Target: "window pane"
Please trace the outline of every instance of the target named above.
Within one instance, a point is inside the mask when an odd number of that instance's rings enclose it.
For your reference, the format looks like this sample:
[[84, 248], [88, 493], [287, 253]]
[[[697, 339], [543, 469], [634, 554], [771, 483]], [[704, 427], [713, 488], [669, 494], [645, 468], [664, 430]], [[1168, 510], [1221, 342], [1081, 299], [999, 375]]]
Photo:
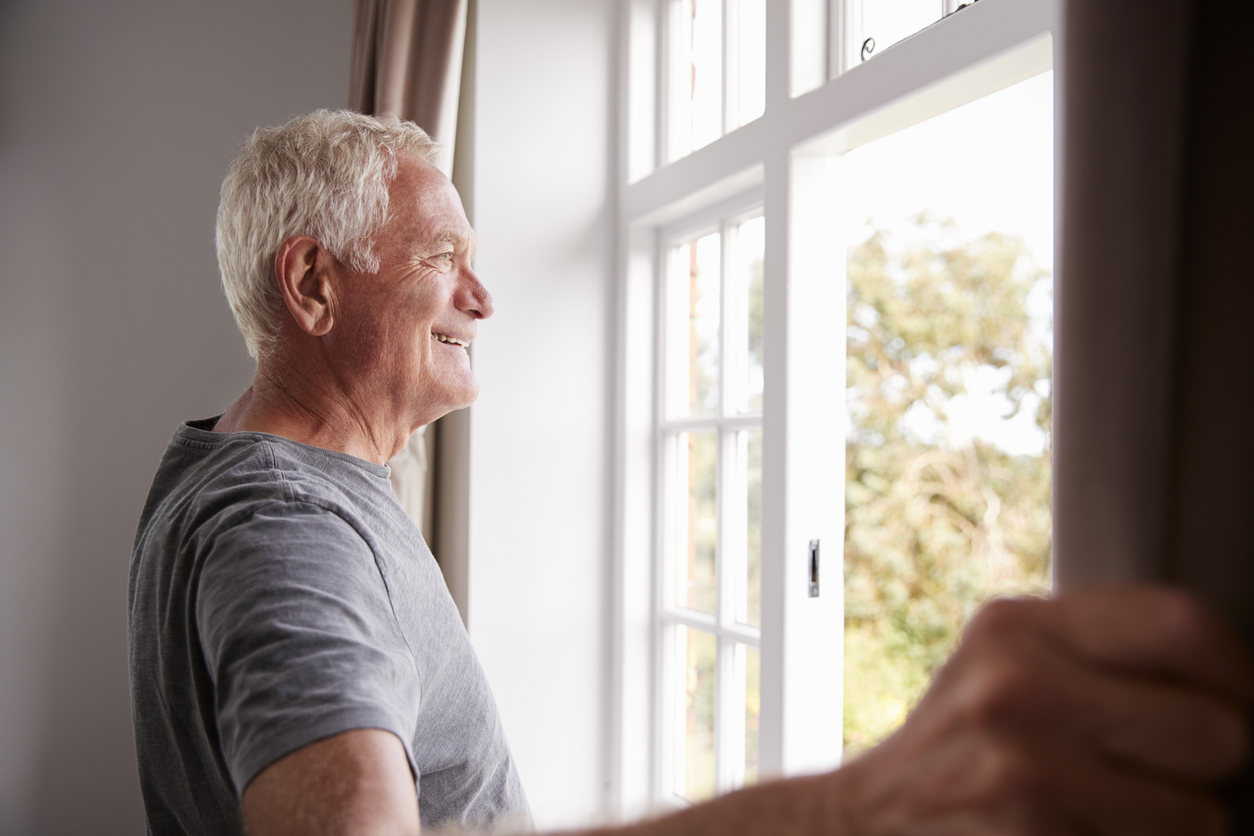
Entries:
[[704, 800], [713, 796], [715, 789], [714, 723], [716, 641], [714, 635], [682, 626], [676, 626], [678, 657], [682, 665], [680, 682], [683, 688], [682, 739], [676, 747], [675, 794], [694, 802]]
[[729, 518], [729, 525], [736, 527], [729, 532], [733, 540], [725, 544], [724, 553], [729, 571], [736, 571], [736, 620], [743, 624], [761, 626], [761, 532], [762, 430], [737, 431], [733, 439], [733, 483], [730, 487], [731, 494], [725, 502]]
[[737, 89], [731, 94], [735, 96], [736, 115], [733, 127], [737, 127], [762, 116], [765, 106], [765, 0], [733, 0], [736, 6], [737, 17], [736, 62]]
[[759, 757], [760, 680], [760, 652], [758, 648], [750, 646], [743, 646], [745, 655], [745, 705], [744, 725], [745, 745], [744, 784], [749, 785], [757, 782], [759, 775], [758, 761]]
[[982, 602], [997, 595], [1046, 592], [1050, 587], [1053, 180], [1052, 74], [1044, 74], [849, 153], [844, 166], [852, 229], [848, 254], [846, 523], [845, 744], [850, 755], [875, 743], [900, 724], [958, 638], [966, 620]]
[[671, 338], [668, 350], [672, 378], [669, 395], [671, 414], [677, 416], [713, 414], [717, 411], [719, 398], [720, 283], [720, 234], [714, 233], [678, 248], [672, 268], [670, 301]]
[[737, 399], [737, 408], [740, 412], [761, 410], [764, 377], [763, 348], [764, 233], [765, 227], [764, 218], [758, 217], [740, 224], [736, 231], [736, 262], [733, 266], [732, 280], [735, 288], [735, 322], [731, 325], [736, 355], [736, 383], [740, 389]]
[[[941, 18], [943, 9], [942, 0], [855, 0], [861, 5], [861, 53], [864, 58], [883, 51], [893, 44], [917, 32]], [[868, 37], [873, 39], [873, 49], [867, 42]]]
[[671, 29], [671, 159], [676, 159], [717, 139], [722, 134], [723, 114], [723, 37], [722, 0], [677, 0], [672, 8]]
[[713, 431], [681, 433], [678, 437], [678, 454], [682, 459], [681, 467], [685, 477], [684, 492], [679, 501], [684, 502], [683, 529], [680, 533], [682, 544], [683, 588], [678, 596], [680, 605], [712, 615], [716, 610], [715, 559], [717, 539], [716, 493], [717, 477], [717, 433]]

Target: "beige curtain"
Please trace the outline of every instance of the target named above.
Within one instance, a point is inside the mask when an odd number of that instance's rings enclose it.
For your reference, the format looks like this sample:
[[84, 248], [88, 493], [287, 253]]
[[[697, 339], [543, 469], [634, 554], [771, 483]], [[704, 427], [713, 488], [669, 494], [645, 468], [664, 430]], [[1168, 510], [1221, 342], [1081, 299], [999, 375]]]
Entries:
[[468, 0], [356, 0], [350, 83], [350, 108], [368, 114], [388, 113], [417, 123], [446, 147], [445, 173], [451, 177], [466, 30]]
[[[1249, 34], [1254, 31], [1254, 4], [1244, 0], [1073, 0], [1066, 5], [1062, 230], [1056, 309], [1055, 514], [1057, 577], [1062, 587], [1137, 578], [1174, 581], [1197, 591], [1224, 612], [1248, 639], [1254, 639], [1254, 359], [1249, 335], [1254, 331], [1254, 256], [1249, 245], [1254, 222], [1254, 63], [1249, 61]], [[1254, 784], [1247, 777], [1232, 788], [1237, 833], [1254, 832]]]
[[[356, 0], [351, 63], [350, 107], [362, 113], [395, 115], [419, 125], [445, 146], [439, 164], [446, 175], [452, 177], [466, 33], [468, 0]], [[390, 462], [392, 484], [400, 502], [431, 542], [434, 536], [434, 479], [435, 431], [424, 426]]]

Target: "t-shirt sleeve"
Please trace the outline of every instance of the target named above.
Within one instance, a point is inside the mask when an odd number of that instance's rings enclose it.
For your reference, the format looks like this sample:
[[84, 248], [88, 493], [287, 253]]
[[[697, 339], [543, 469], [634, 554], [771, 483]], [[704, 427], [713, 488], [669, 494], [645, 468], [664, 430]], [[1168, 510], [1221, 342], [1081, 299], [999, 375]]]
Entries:
[[275, 503], [257, 508], [243, 520], [225, 527], [208, 543], [194, 602], [201, 646], [215, 689], [215, 709], [221, 748], [238, 794], [266, 766], [306, 745], [351, 729], [372, 728], [387, 730], [399, 737], [414, 770], [412, 744], [419, 704], [419, 685], [413, 655], [397, 625], [386, 587], [369, 546], [349, 523], [338, 514], [310, 503]]

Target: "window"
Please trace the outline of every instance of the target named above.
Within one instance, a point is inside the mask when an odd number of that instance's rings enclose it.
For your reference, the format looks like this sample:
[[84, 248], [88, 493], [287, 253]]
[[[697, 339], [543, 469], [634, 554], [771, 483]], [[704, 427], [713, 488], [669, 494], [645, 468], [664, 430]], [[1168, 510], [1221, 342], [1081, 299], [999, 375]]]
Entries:
[[752, 209], [750, 214], [720, 219], [716, 225], [666, 245], [662, 352], [665, 390], [658, 429], [663, 521], [661, 613], [665, 731], [661, 735], [666, 796], [695, 802], [757, 779], [761, 604], [762, 322], [764, 219]]
[[847, 259], [847, 321], [844, 749], [853, 754], [895, 730], [953, 647], [964, 623], [988, 596], [1047, 592], [1050, 583], [1051, 521], [1050, 394], [1052, 381], [1053, 73], [1045, 73], [853, 150], [846, 155], [843, 206], [850, 235]]
[[677, 159], [718, 139], [724, 132], [733, 130], [761, 116], [765, 105], [765, 0], [671, 0], [666, 18], [669, 136], [667, 159]]
[[[1051, 66], [1055, 0], [982, 0], [959, 9], [952, 0], [799, 0], [763, 4], [745, 0], [628, 0], [622, 216], [619, 473], [614, 791], [624, 815], [636, 814], [664, 802], [683, 805], [770, 775], [793, 774], [838, 765], [845, 736], [844, 706], [846, 431], [856, 432], [846, 407], [847, 275], [858, 266], [846, 259], [868, 240], [861, 214], [879, 183], [869, 180], [877, 142], [1045, 73]], [[923, 165], [946, 167], [942, 146]]]

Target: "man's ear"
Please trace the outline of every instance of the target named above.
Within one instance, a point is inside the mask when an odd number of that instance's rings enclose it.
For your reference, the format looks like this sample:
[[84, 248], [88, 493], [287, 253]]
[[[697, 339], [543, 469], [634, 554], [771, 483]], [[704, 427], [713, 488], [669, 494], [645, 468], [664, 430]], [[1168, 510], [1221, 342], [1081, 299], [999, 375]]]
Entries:
[[334, 261], [320, 243], [310, 236], [296, 235], [288, 238], [279, 246], [275, 262], [275, 271], [281, 295], [288, 310], [299, 328], [312, 336], [319, 337], [329, 332], [334, 324], [335, 290], [329, 273]]

